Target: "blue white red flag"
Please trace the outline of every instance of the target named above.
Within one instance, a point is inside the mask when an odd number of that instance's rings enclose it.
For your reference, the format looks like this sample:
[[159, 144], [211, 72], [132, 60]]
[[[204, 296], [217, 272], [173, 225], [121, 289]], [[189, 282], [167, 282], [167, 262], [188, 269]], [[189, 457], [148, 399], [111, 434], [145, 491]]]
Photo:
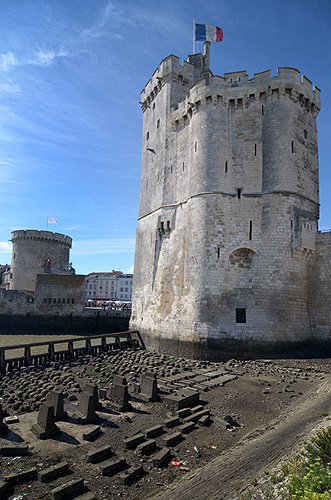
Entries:
[[223, 33], [222, 29], [216, 26], [207, 25], [203, 24], [195, 24], [195, 40], [198, 41], [208, 41], [219, 42], [223, 40]]
[[48, 217], [48, 223], [58, 223], [58, 219], [56, 218]]

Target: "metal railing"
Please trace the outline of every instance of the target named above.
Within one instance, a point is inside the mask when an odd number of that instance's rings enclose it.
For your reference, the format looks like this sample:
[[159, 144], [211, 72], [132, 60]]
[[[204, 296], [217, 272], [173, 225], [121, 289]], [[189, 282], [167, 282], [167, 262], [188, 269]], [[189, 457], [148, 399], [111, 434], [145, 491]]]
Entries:
[[[46, 363], [60, 361], [73, 361], [77, 359], [81, 356], [90, 355], [94, 355], [111, 350], [120, 349], [124, 349], [130, 347], [138, 347], [141, 345], [140, 338], [138, 331], [128, 331], [124, 332], [79, 337], [76, 337], [71, 339], [32, 343], [27, 345], [13, 345], [0, 347], [0, 373], [5, 373], [15, 368], [37, 365], [43, 365]], [[22, 355], [7, 358], [6, 353], [13, 350], [23, 350]], [[41, 348], [46, 347], [45, 352], [40, 352]]]

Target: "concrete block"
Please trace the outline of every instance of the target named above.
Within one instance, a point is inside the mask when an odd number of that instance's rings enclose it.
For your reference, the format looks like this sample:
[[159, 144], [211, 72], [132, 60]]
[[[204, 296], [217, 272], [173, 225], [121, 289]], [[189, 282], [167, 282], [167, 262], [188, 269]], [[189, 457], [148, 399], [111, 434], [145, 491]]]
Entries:
[[164, 421], [163, 424], [165, 428], [171, 428], [176, 426], [179, 425], [180, 421], [179, 417], [173, 417]]
[[122, 457], [115, 459], [106, 461], [100, 465], [99, 469], [102, 475], [105, 476], [112, 475], [117, 472], [125, 468], [127, 464], [126, 465], [126, 460]]
[[188, 422], [179, 427], [179, 431], [183, 434], [187, 434], [191, 432], [195, 427], [195, 423], [193, 422]]
[[163, 438], [163, 442], [166, 447], [171, 446], [175, 444], [183, 439], [182, 434], [181, 432], [175, 432], [174, 434], [168, 435]]
[[135, 434], [137, 435], [128, 438], [124, 438], [124, 440], [123, 441], [126, 449], [132, 449], [136, 448], [139, 444], [143, 442], [145, 438], [143, 434], [141, 433], [139, 434]]
[[61, 462], [57, 464], [46, 469], [39, 471], [38, 472], [38, 479], [42, 482], [46, 482], [64, 474], [68, 471], [70, 465], [66, 462]]
[[133, 467], [122, 473], [119, 477], [121, 483], [125, 485], [129, 484], [140, 478], [144, 473], [143, 465], [138, 465], [140, 466]]
[[163, 426], [161, 425], [156, 425], [156, 426], [149, 428], [145, 430], [145, 437], [148, 438], [152, 437], [157, 436], [163, 433]]
[[30, 468], [30, 469], [16, 473], [10, 473], [9, 475], [5, 476], [5, 479], [10, 485], [13, 484], [23, 483], [29, 480], [33, 479], [37, 479], [37, 468]]
[[137, 448], [137, 452], [142, 455], [147, 454], [152, 451], [156, 449], [156, 441], [154, 440], [149, 440], [145, 442], [140, 444]]
[[29, 449], [28, 445], [5, 445], [0, 447], [0, 455], [5, 456], [27, 456], [29, 453]]
[[4, 494], [4, 493], [8, 492], [9, 488], [9, 483], [6, 481], [0, 480], [0, 494]]
[[104, 446], [94, 450], [89, 451], [87, 455], [87, 462], [95, 463], [103, 460], [110, 457], [112, 453], [111, 448], [111, 446], [107, 445]]
[[169, 448], [164, 448], [154, 456], [152, 460], [152, 463], [154, 467], [161, 467], [167, 462], [170, 460], [170, 455], [171, 453]]
[[181, 418], [183, 418], [191, 414], [191, 409], [189, 408], [184, 408], [180, 410], [179, 410], [176, 412], [178, 417]]
[[183, 420], [185, 423], [190, 422], [198, 422], [202, 416], [203, 417], [205, 415], [209, 415], [210, 411], [207, 409], [206, 409], [199, 412], [193, 414], [189, 416], [184, 418]]
[[83, 433], [83, 440], [91, 441], [91, 440], [99, 434], [100, 434], [101, 431], [100, 426], [94, 426], [94, 427], [88, 430]]
[[51, 500], [62, 500], [67, 498], [68, 496], [81, 490], [84, 488], [84, 482], [83, 478], [78, 478], [59, 486], [51, 491]]
[[201, 417], [198, 422], [200, 426], [205, 426], [209, 425], [210, 421], [210, 417], [209, 415], [205, 415]]

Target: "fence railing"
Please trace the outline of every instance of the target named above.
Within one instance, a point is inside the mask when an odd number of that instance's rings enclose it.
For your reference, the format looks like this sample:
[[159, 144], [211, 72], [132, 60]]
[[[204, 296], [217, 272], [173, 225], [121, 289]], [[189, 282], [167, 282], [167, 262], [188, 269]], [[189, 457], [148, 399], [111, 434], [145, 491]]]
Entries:
[[[5, 373], [15, 368], [19, 368], [25, 366], [42, 365], [46, 362], [52, 362], [69, 360], [73, 361], [84, 355], [97, 355], [102, 352], [106, 352], [110, 350], [121, 349], [132, 347], [138, 347], [141, 345], [140, 338], [138, 331], [127, 331], [124, 332], [96, 335], [86, 337], [76, 337], [71, 339], [42, 342], [37, 342], [29, 344], [13, 345], [0, 347], [0, 373]], [[8, 357], [5, 355], [14, 350], [20, 350], [21, 354]], [[44, 346], [47, 349], [43, 350]]]

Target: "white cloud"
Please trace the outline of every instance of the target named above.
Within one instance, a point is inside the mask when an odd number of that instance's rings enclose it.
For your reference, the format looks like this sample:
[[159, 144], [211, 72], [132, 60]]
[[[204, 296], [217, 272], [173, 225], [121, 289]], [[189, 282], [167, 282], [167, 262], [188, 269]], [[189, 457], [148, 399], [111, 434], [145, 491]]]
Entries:
[[0, 253], [3, 254], [7, 253], [11, 253], [12, 249], [10, 243], [6, 242], [7, 241], [3, 242], [0, 241]]
[[65, 57], [69, 54], [61, 50], [59, 52], [49, 51], [46, 52], [41, 50], [39, 52], [35, 53], [33, 57], [25, 62], [27, 63], [25, 64], [29, 64], [37, 66], [48, 66], [52, 64], [56, 59], [61, 57]]
[[[100, 38], [104, 33], [103, 29], [111, 15], [115, 10], [115, 7], [112, 2], [109, 2], [106, 7], [102, 13], [101, 17], [92, 27], [87, 29], [82, 32], [81, 36], [83, 40], [87, 40], [90, 38]], [[117, 15], [120, 13], [118, 12], [115, 14]]]
[[5, 93], [18, 94], [22, 92], [22, 90], [20, 86], [16, 84], [9, 82], [5, 83], [0, 83], [0, 93]]
[[8, 71], [12, 67], [17, 65], [18, 64], [16, 59], [12, 52], [8, 52], [7, 54], [0, 54], [0, 68], [4, 71]]
[[131, 266], [127, 271], [126, 273], [129, 274], [133, 274], [134, 272], [134, 266]]

